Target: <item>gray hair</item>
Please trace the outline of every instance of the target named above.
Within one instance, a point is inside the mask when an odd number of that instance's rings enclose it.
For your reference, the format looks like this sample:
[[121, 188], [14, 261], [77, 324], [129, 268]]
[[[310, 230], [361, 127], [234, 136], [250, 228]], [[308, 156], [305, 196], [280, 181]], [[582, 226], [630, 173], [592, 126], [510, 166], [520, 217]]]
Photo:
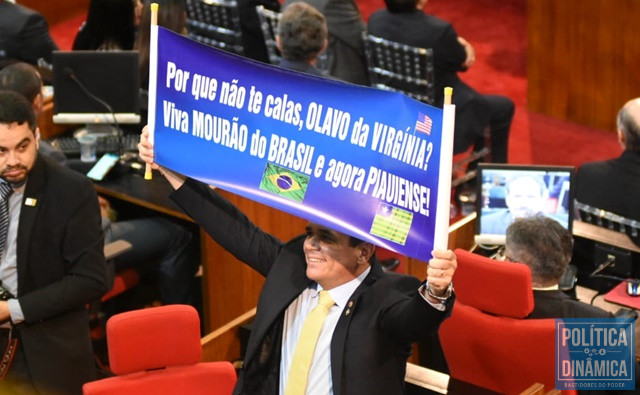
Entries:
[[506, 237], [506, 245], [508, 256], [511, 260], [525, 264], [530, 267], [533, 281], [537, 282], [546, 283], [559, 280], [571, 259], [573, 246], [573, 239], [571, 233], [558, 222], [542, 215], [536, 215], [531, 217], [517, 219], [507, 228]]
[[297, 2], [286, 7], [278, 24], [278, 34], [280, 41], [282, 55], [284, 59], [292, 61], [308, 61], [314, 59], [323, 48], [328, 36], [328, 31], [325, 18], [317, 9], [310, 5], [302, 2]]

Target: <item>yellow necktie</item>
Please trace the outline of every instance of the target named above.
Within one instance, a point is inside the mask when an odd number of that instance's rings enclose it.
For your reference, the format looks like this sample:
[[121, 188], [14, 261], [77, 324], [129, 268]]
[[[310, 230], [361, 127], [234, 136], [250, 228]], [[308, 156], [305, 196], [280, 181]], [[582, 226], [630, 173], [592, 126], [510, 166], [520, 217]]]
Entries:
[[305, 395], [308, 376], [317, 341], [324, 321], [330, 309], [335, 304], [327, 290], [319, 291], [319, 301], [317, 306], [307, 315], [297, 342], [291, 364], [285, 395]]

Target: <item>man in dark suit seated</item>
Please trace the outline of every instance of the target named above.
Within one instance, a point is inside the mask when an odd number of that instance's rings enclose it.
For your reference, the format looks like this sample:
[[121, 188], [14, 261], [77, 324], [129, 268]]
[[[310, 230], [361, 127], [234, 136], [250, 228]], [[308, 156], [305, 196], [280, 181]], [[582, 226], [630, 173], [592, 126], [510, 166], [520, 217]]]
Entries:
[[534, 299], [534, 309], [528, 318], [612, 318], [612, 314], [601, 309], [571, 298], [559, 289], [559, 282], [571, 258], [573, 245], [573, 238], [569, 231], [553, 219], [540, 215], [517, 219], [507, 228], [506, 239], [506, 260], [527, 264], [531, 270]]
[[52, 51], [59, 49], [52, 39], [49, 33], [46, 21], [42, 15], [35, 11], [20, 5], [5, 1], [0, 0], [0, 61], [5, 58], [19, 60], [36, 65], [39, 59], [42, 58], [50, 63], [52, 56]]
[[297, 2], [301, 1], [315, 7], [326, 19], [329, 36], [326, 65], [328, 74], [337, 79], [361, 85], [368, 85], [368, 76], [364, 46], [362, 35], [365, 30], [365, 24], [355, 1], [351, 0], [285, 0], [284, 9]]
[[[558, 286], [561, 277], [571, 259], [573, 243], [572, 234], [555, 220], [541, 215], [517, 219], [508, 227], [506, 237], [506, 259], [510, 261], [524, 263], [531, 269], [534, 300], [534, 309], [527, 318], [533, 319], [554, 318], [614, 318], [611, 313], [597, 307], [578, 301], [566, 295]], [[594, 390], [581, 390], [577, 393], [584, 395], [600, 395], [618, 393], [618, 391]], [[636, 378], [640, 372], [640, 364], [636, 363], [634, 368]]]
[[[16, 386], [16, 393], [33, 393], [80, 394], [82, 384], [95, 379], [96, 371], [93, 358], [86, 305], [99, 298], [107, 291], [106, 266], [103, 253], [103, 237], [97, 196], [90, 180], [38, 154], [37, 130], [36, 119], [30, 104], [20, 93], [2, 91], [0, 97], [0, 189], [8, 192], [0, 200], [0, 246], [0, 281], [5, 291], [0, 293], [0, 350], [11, 363], [6, 378]], [[6, 346], [14, 344], [11, 352]]]
[[614, 213], [630, 219], [640, 220], [640, 97], [627, 102], [620, 110], [617, 117], [617, 138], [623, 151], [619, 157], [603, 161], [582, 164], [577, 170], [575, 198], [582, 203]]
[[481, 94], [465, 83], [458, 77], [458, 72], [466, 71], [475, 61], [475, 52], [471, 44], [458, 35], [451, 24], [422, 11], [427, 2], [426, 0], [385, 0], [388, 9], [377, 11], [370, 16], [368, 23], [368, 33], [389, 40], [420, 48], [433, 48], [434, 54], [435, 92], [436, 96], [434, 105], [442, 107], [444, 98], [444, 87], [453, 87], [452, 101], [456, 106], [456, 114], [454, 144], [454, 153], [462, 153], [473, 145], [477, 151], [484, 147], [484, 129], [489, 126], [491, 156], [492, 162], [507, 163], [508, 136], [515, 108], [513, 101], [505, 96]]
[[[257, 311], [235, 392], [239, 394], [306, 394], [305, 388], [324, 394], [403, 394], [406, 362], [411, 350], [411, 344], [433, 333], [450, 313], [454, 299], [451, 280], [457, 265], [453, 251], [434, 250], [427, 272], [427, 281], [423, 284], [415, 277], [384, 272], [375, 255], [373, 245], [314, 223], [306, 226], [306, 233], [285, 243], [261, 230], [233, 205], [207, 186], [155, 164], [153, 147], [144, 128], [139, 146], [140, 157], [163, 174], [175, 190], [170, 197], [220, 245], [266, 278], [258, 303]], [[327, 305], [328, 313], [313, 351], [308, 378], [296, 371], [299, 347], [309, 343], [300, 340], [307, 324], [306, 319], [316, 314], [312, 311], [327, 292], [331, 299]], [[300, 391], [292, 391], [293, 381], [302, 381]]]
[[[619, 157], [603, 161], [584, 163], [577, 169], [575, 196], [576, 200], [587, 205], [633, 220], [640, 221], [640, 98], [636, 98], [627, 102], [619, 111], [617, 117], [617, 139], [623, 151]], [[574, 252], [574, 259], [577, 265], [588, 272], [592, 271], [595, 267], [593, 260], [595, 245], [593, 241], [577, 237]], [[619, 273], [634, 276], [640, 276], [640, 254], [632, 253], [631, 257], [632, 263], [632, 273]], [[640, 238], [631, 239], [640, 246]], [[596, 265], [603, 262], [595, 262]]]

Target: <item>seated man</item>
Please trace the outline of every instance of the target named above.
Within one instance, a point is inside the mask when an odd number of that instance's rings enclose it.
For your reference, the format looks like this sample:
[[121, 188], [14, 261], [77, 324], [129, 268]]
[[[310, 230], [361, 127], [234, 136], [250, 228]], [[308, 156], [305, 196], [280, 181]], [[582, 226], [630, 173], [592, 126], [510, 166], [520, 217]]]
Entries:
[[617, 138], [623, 151], [619, 157], [603, 161], [582, 164], [577, 171], [575, 197], [579, 202], [617, 214], [630, 219], [640, 220], [640, 158], [640, 97], [627, 102], [620, 110], [617, 117]]
[[[622, 150], [621, 156], [607, 160], [582, 164], [577, 170], [575, 196], [576, 200], [587, 205], [633, 220], [640, 221], [640, 165], [640, 98], [636, 98], [627, 102], [619, 111], [617, 117], [617, 138]], [[581, 238], [577, 238], [574, 253], [574, 260], [581, 270], [589, 272], [593, 270], [594, 242]], [[640, 276], [640, 254], [633, 253], [631, 257], [632, 261], [632, 276]], [[631, 240], [640, 246], [640, 237]], [[589, 266], [582, 267], [586, 261]]]
[[484, 147], [484, 129], [489, 126], [491, 157], [493, 163], [506, 163], [508, 159], [508, 138], [515, 107], [513, 101], [505, 96], [480, 94], [461, 80], [457, 73], [468, 69], [475, 61], [475, 53], [471, 44], [458, 35], [451, 24], [422, 11], [428, 0], [385, 0], [388, 9], [375, 12], [370, 16], [368, 23], [368, 33], [389, 40], [421, 48], [432, 48], [434, 52], [435, 90], [436, 97], [434, 105], [442, 107], [444, 98], [444, 87], [453, 87], [452, 101], [456, 106], [456, 113], [454, 143], [454, 153], [462, 153], [472, 146], [479, 151]]
[[291, 4], [284, 10], [278, 25], [278, 33], [276, 37], [277, 44], [282, 56], [279, 66], [288, 69], [318, 76], [327, 77], [325, 72], [315, 67], [318, 55], [327, 47], [327, 28], [324, 16], [314, 7], [302, 2]]
[[52, 51], [59, 49], [50, 36], [47, 23], [43, 16], [35, 11], [20, 5], [7, 1], [0, 1], [0, 62], [4, 59], [11, 59], [23, 61], [36, 65], [41, 58], [50, 63], [52, 58]]
[[[109, 215], [109, 202], [103, 198], [99, 197], [106, 243], [120, 239], [130, 242], [134, 248], [115, 258], [115, 271], [130, 267], [134, 267], [143, 272], [150, 272], [154, 275], [162, 302], [166, 304], [181, 303], [199, 306], [195, 275], [198, 269], [199, 261], [195, 253], [197, 247], [193, 242], [193, 230], [181, 223], [159, 216], [120, 221], [115, 221], [114, 215]], [[29, 100], [36, 115], [39, 116], [42, 111], [42, 81], [36, 69], [29, 64], [20, 62], [9, 65], [0, 71], [0, 91], [5, 90], [15, 91]], [[40, 141], [38, 152], [63, 164], [67, 163], [64, 154], [45, 141]]]
[[361, 85], [368, 85], [368, 75], [362, 34], [365, 30], [365, 25], [359, 10], [354, 0], [285, 0], [283, 6], [284, 10], [292, 4], [301, 1], [314, 7], [325, 17], [328, 28], [329, 38], [327, 53], [327, 72], [333, 77], [340, 80]]
[[534, 299], [534, 308], [528, 318], [612, 318], [612, 314], [596, 307], [571, 298], [558, 288], [559, 281], [571, 259], [573, 244], [573, 238], [569, 231], [553, 219], [540, 215], [517, 219], [508, 227], [506, 235], [506, 260], [526, 264], [531, 270]]

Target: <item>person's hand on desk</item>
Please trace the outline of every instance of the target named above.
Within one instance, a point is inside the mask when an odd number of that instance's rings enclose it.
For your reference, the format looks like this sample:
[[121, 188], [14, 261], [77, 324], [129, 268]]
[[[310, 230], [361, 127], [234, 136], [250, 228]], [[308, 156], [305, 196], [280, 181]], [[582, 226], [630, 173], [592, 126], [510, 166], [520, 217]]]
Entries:
[[138, 146], [139, 156], [141, 160], [150, 165], [154, 169], [159, 170], [169, 182], [174, 189], [180, 188], [185, 181], [186, 177], [178, 173], [172, 171], [160, 166], [154, 162], [154, 149], [153, 145], [149, 140], [149, 135], [148, 126], [145, 126], [142, 131]]

